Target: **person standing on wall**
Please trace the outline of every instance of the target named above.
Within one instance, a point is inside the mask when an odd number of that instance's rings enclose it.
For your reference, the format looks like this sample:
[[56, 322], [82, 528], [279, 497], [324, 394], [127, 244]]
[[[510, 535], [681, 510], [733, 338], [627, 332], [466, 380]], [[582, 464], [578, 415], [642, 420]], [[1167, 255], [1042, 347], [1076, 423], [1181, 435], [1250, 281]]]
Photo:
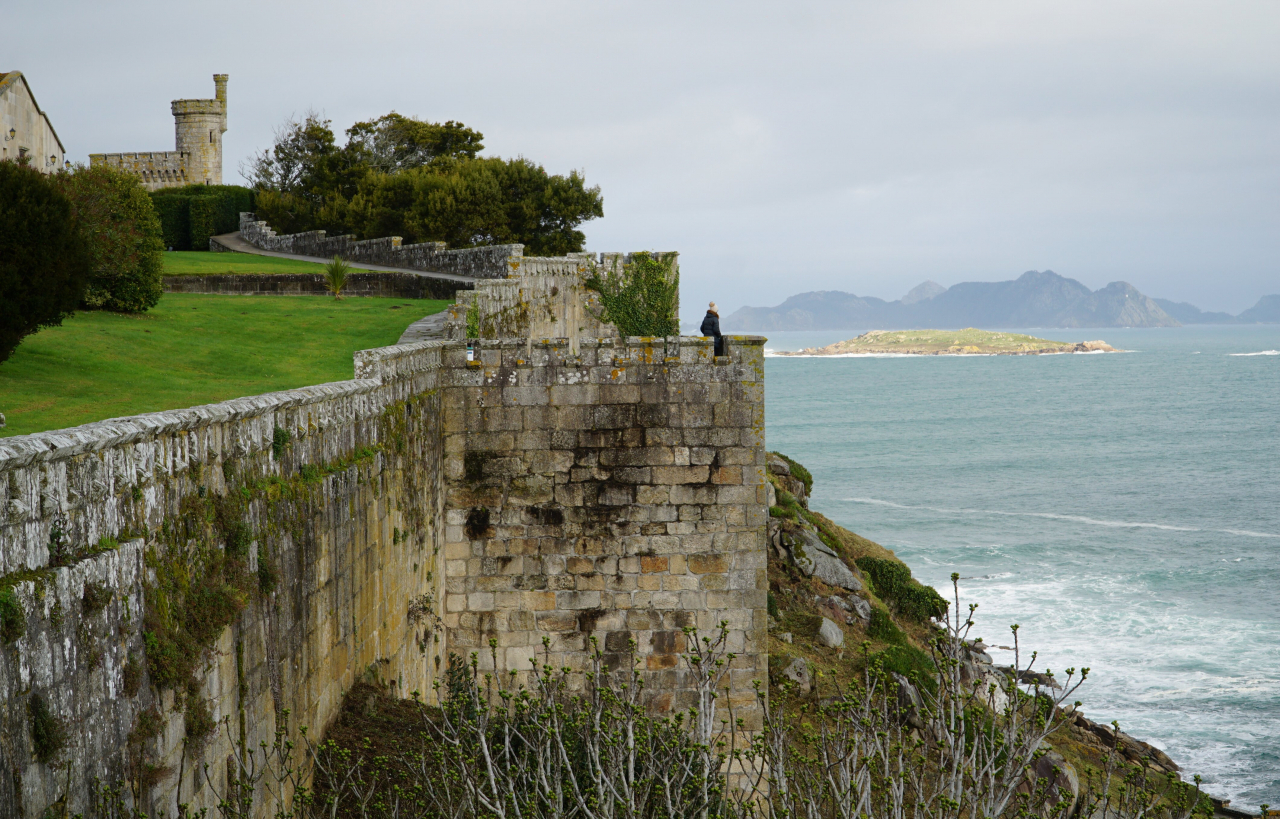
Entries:
[[715, 301], [709, 303], [709, 308], [702, 322], [700, 330], [703, 336], [709, 336], [714, 338], [714, 355], [719, 356], [725, 355], [723, 338], [719, 325], [719, 315], [716, 309]]

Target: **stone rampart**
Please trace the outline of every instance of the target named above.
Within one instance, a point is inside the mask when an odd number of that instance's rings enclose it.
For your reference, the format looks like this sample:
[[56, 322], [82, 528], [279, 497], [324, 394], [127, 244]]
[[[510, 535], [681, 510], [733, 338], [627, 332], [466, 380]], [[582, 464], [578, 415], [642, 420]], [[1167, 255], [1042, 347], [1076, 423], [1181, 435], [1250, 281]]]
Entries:
[[[325, 726], [347, 688], [364, 675], [429, 696], [449, 653], [478, 652], [487, 663], [489, 640], [498, 642], [497, 665], [522, 672], [545, 635], [558, 663], [581, 669], [594, 637], [616, 665], [634, 639], [655, 710], [685, 704], [689, 686], [676, 661], [688, 625], [707, 630], [726, 620], [737, 652], [729, 694], [751, 727], [758, 721], [750, 681], [764, 676], [765, 518], [762, 339], [730, 338], [728, 357], [714, 359], [707, 339], [422, 342], [357, 353], [350, 381], [0, 440], [0, 591], [18, 610], [0, 601], [0, 770], [0, 818], [83, 813], [95, 783], [125, 783], [126, 802], [152, 815], [174, 814], [179, 803], [215, 810], [237, 754], [271, 740], [286, 708], [292, 725]], [[32, 722], [42, 700], [68, 737], [44, 762], [38, 758]], [[209, 638], [194, 667], [181, 668], [182, 641]], [[273, 813], [268, 799], [254, 805], [258, 816]]]
[[[451, 339], [480, 338], [613, 338], [620, 334], [615, 326], [603, 320], [603, 309], [598, 294], [584, 286], [587, 278], [600, 268], [619, 268], [632, 262], [634, 254], [610, 253], [593, 254], [580, 253], [561, 258], [521, 258], [510, 276], [503, 279], [479, 281], [471, 292], [459, 293], [456, 304], [448, 308], [444, 336]], [[677, 253], [660, 254], [677, 262]]]
[[100, 153], [90, 154], [90, 165], [102, 165], [137, 174], [148, 191], [199, 183], [217, 185], [222, 183], [222, 135], [227, 129], [227, 74], [214, 74], [215, 99], [172, 100], [171, 109], [175, 122], [175, 150], [158, 152]]
[[[330, 295], [322, 274], [221, 274], [193, 276], [167, 276], [163, 278], [164, 292], [212, 294], [276, 295]], [[343, 290], [343, 296], [364, 296], [452, 300], [458, 291], [473, 288], [473, 284], [450, 279], [396, 272], [352, 271]]]
[[[237, 745], [271, 741], [283, 708], [292, 711], [292, 725], [325, 726], [349, 686], [363, 674], [391, 681], [400, 691], [429, 690], [440, 665], [439, 645], [409, 611], [414, 601], [438, 599], [442, 440], [440, 344], [425, 343], [359, 353], [356, 380], [0, 440], [0, 590], [25, 613], [19, 625], [7, 618], [0, 672], [0, 817], [41, 817], [51, 805], [61, 816], [86, 812], [96, 779], [107, 785], [125, 783], [126, 798], [149, 815], [174, 815], [179, 802], [216, 810], [217, 794], [227, 794], [228, 761]], [[230, 626], [221, 627], [189, 678], [161, 684], [180, 645], [161, 640], [167, 628], [180, 638], [198, 632], [230, 606]], [[66, 742], [47, 763], [37, 760], [32, 707], [37, 696], [66, 731]], [[210, 719], [223, 723], [202, 736]], [[213, 787], [203, 781], [206, 762]]]
[[241, 213], [240, 238], [257, 248], [270, 251], [325, 258], [341, 256], [344, 260], [431, 272], [447, 273], [481, 279], [505, 277], [512, 272], [511, 261], [521, 259], [523, 245], [497, 245], [447, 251], [444, 243], [436, 242], [402, 245], [400, 237], [386, 237], [368, 240], [358, 240], [349, 235], [329, 237], [324, 230], [278, 235], [263, 221], [256, 220], [253, 213]]
[[685, 650], [686, 626], [712, 635], [721, 621], [729, 624], [729, 650], [738, 654], [730, 671], [729, 698], [748, 731], [761, 725], [751, 680], [766, 680], [766, 501], [762, 339], [735, 338], [731, 356], [714, 358], [710, 339], [584, 340], [575, 355], [566, 339], [533, 343], [531, 360], [524, 341], [479, 342], [444, 399], [446, 437], [445, 622], [449, 651], [478, 652], [482, 667], [529, 674], [531, 660], [543, 661], [543, 637], [549, 638], [549, 665], [584, 670], [597, 647], [610, 669], [627, 668], [633, 653], [646, 677], [646, 695], [653, 710], [683, 709], [693, 704], [694, 688], [678, 657]]

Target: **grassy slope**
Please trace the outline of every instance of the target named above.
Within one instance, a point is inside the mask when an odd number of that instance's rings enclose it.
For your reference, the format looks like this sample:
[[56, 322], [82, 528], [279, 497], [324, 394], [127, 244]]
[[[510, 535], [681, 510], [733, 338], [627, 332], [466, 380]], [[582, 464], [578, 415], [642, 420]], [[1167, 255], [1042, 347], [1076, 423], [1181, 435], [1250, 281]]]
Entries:
[[323, 273], [323, 266], [316, 263], [280, 258], [230, 252], [170, 251], [164, 253], [164, 264], [163, 275], [169, 276], [192, 275], [254, 274]]
[[828, 354], [842, 352], [880, 353], [905, 352], [965, 352], [969, 353], [1018, 352], [1072, 347], [1071, 343], [1048, 340], [1025, 335], [967, 328], [962, 330], [946, 331], [935, 330], [873, 331], [849, 340], [839, 342], [817, 350]]
[[1, 437], [69, 427], [102, 419], [210, 403], [238, 397], [353, 378], [352, 352], [393, 344], [408, 325], [423, 316], [443, 310], [450, 302], [375, 298], [269, 297], [166, 294], [157, 307], [139, 316], [84, 310], [58, 326], [26, 338], [10, 359], [0, 364], [0, 411], [6, 415], [8, 426], [0, 431]]

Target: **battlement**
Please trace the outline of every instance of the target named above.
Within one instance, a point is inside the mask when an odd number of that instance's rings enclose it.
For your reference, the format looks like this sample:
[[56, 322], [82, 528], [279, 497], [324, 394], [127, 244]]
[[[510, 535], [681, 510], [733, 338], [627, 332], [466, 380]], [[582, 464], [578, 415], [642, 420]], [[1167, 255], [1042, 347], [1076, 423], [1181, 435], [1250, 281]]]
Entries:
[[217, 73], [214, 77], [216, 93], [215, 99], [187, 99], [171, 101], [171, 112], [175, 119], [175, 151], [156, 152], [100, 153], [90, 155], [90, 164], [109, 166], [139, 175], [148, 191], [196, 183], [222, 184], [222, 135], [227, 129], [227, 103], [226, 88], [228, 75]]
[[226, 101], [214, 99], [185, 99], [172, 101], [171, 106], [172, 113], [175, 117], [196, 115], [211, 116], [223, 116], [226, 112]]

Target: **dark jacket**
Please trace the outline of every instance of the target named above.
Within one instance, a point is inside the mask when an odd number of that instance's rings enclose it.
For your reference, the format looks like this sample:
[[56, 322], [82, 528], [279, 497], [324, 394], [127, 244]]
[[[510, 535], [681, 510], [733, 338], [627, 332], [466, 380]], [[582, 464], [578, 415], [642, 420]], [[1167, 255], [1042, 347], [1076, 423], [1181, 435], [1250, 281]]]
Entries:
[[700, 331], [703, 336], [710, 336], [718, 338], [721, 336], [718, 313], [709, 310], [701, 323]]

